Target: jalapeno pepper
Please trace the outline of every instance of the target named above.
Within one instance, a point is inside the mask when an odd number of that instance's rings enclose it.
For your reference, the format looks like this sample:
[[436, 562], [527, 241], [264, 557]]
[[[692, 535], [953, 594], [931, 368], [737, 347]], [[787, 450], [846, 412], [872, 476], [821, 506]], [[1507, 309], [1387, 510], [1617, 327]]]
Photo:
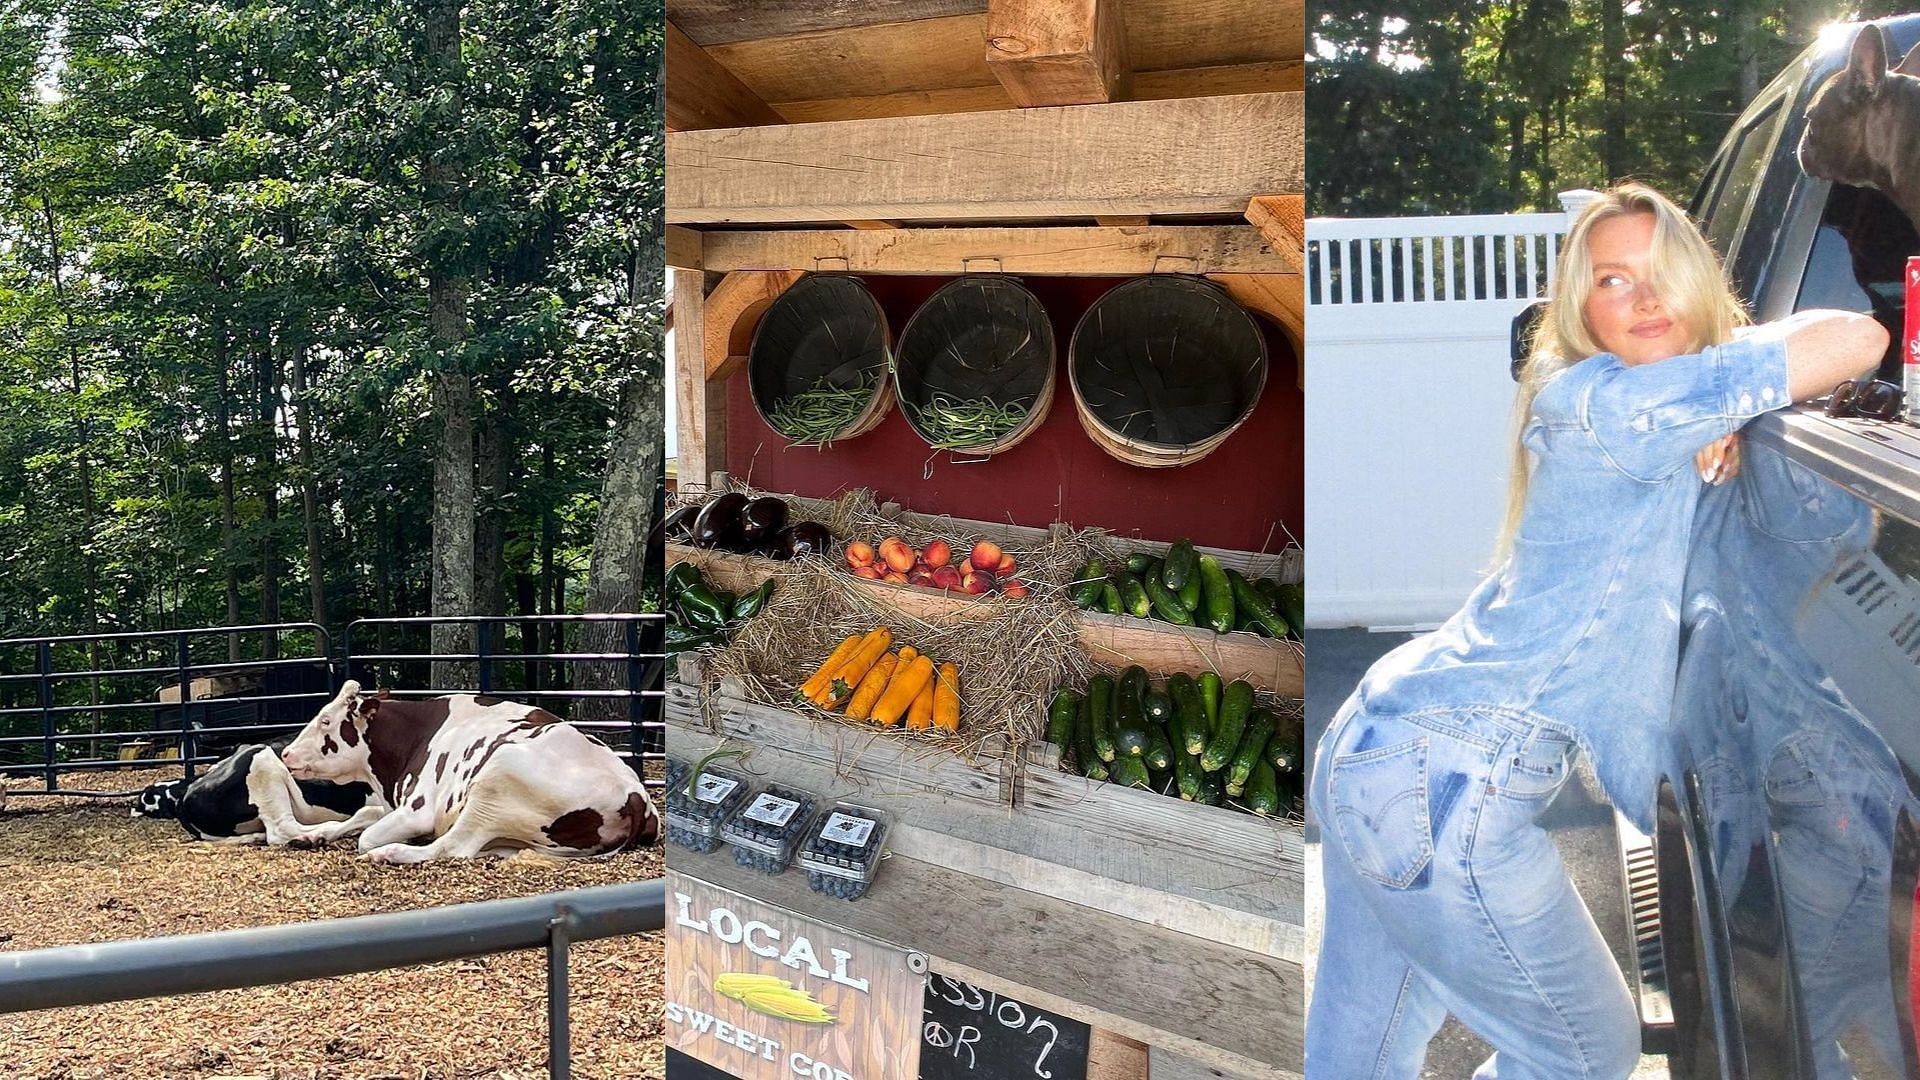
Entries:
[[714, 632], [723, 630], [728, 620], [729, 610], [723, 606], [716, 594], [703, 583], [696, 581], [686, 585], [678, 592], [678, 604], [689, 625], [698, 630]]
[[769, 578], [754, 590], [741, 596], [732, 607], [732, 615], [734, 619], [743, 619], [751, 617], [759, 612], [773, 593], [775, 586], [775, 579]]

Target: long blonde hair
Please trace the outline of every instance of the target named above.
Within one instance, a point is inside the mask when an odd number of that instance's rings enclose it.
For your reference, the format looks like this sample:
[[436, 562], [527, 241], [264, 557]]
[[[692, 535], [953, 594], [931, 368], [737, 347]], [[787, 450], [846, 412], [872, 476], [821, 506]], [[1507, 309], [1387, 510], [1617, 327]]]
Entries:
[[1749, 313], [1734, 292], [1717, 255], [1685, 212], [1665, 196], [1641, 183], [1624, 183], [1605, 192], [1581, 211], [1561, 247], [1557, 277], [1545, 310], [1535, 327], [1522, 369], [1512, 417], [1512, 458], [1506, 513], [1495, 554], [1496, 565], [1507, 557], [1525, 509], [1531, 472], [1530, 454], [1522, 441], [1536, 395], [1556, 374], [1603, 351], [1585, 322], [1584, 307], [1594, 284], [1589, 238], [1592, 228], [1609, 218], [1646, 213], [1654, 218], [1650, 285], [1674, 319], [1694, 333], [1689, 352], [1730, 340], [1736, 328], [1750, 323]]

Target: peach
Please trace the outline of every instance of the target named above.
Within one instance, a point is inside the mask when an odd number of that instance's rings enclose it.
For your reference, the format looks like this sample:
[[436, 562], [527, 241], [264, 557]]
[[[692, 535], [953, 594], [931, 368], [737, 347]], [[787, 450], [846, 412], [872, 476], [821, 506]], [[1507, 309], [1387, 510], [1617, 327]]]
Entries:
[[928, 567], [936, 569], [948, 565], [951, 559], [951, 548], [945, 541], [936, 539], [928, 544], [921, 555]]
[[992, 569], [997, 567], [1001, 560], [1003, 554], [999, 546], [990, 541], [983, 540], [976, 543], [970, 552], [970, 560], [977, 569]]
[[997, 577], [1005, 577], [1015, 572], [1016, 568], [1016, 561], [1010, 553], [1003, 553], [1000, 559], [994, 568]]
[[908, 579], [903, 573], [894, 570], [890, 570], [884, 575], [883, 580], [890, 582], [901, 584], [908, 584]]
[[868, 565], [854, 567], [852, 571], [856, 576], [872, 580], [880, 580], [883, 576], [883, 572], [877, 567], [870, 564]]
[[1024, 598], [1030, 594], [1026, 584], [1016, 579], [1006, 581], [1001, 590], [1003, 595], [1014, 598]]
[[975, 569], [975, 565], [970, 558], [964, 560], [960, 563], [958, 568], [960, 573], [963, 577], [973, 573]]
[[978, 595], [994, 591], [996, 584], [995, 579], [991, 572], [983, 570], [976, 570], [962, 578], [962, 587], [965, 592]]
[[879, 545], [878, 554], [890, 569], [903, 574], [914, 566], [917, 556], [913, 548], [898, 537], [889, 537]]
[[875, 562], [876, 552], [872, 546], [863, 542], [856, 541], [847, 545], [845, 552], [847, 562], [850, 567], [859, 567], [870, 566]]
[[918, 586], [935, 587], [932, 573], [926, 569], [916, 568], [908, 573], [907, 578], [909, 583]]
[[944, 565], [933, 570], [932, 576], [936, 587], [948, 590], [960, 589], [962, 585], [963, 576], [957, 568], [951, 565]]

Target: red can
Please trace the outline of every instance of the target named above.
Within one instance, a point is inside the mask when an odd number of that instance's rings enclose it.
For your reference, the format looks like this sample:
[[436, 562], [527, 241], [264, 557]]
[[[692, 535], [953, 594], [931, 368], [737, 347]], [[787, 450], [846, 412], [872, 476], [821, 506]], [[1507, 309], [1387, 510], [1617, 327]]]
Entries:
[[1916, 403], [1916, 393], [1920, 393], [1920, 256], [1911, 256], [1907, 259], [1905, 282], [1905, 319], [1903, 341], [1903, 375], [1902, 384], [1908, 422], [1920, 422], [1920, 415], [1915, 415], [1920, 408]]

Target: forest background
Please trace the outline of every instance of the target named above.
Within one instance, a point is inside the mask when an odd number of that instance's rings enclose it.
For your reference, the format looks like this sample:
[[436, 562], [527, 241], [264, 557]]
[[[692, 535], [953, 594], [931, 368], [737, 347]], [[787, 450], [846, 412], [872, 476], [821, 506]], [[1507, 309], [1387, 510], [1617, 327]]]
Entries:
[[646, 610], [644, 549], [662, 470], [660, 0], [0, 0], [0, 638], [306, 620], [337, 629], [356, 617]]
[[1747, 102], [1828, 24], [1920, 10], [1913, 0], [1722, 0], [1705, 3], [1660, 3], [1638, 0], [1309, 0], [1307, 212], [1341, 217], [1559, 211], [1558, 192], [1634, 177], [1687, 203], [1717, 145]]

